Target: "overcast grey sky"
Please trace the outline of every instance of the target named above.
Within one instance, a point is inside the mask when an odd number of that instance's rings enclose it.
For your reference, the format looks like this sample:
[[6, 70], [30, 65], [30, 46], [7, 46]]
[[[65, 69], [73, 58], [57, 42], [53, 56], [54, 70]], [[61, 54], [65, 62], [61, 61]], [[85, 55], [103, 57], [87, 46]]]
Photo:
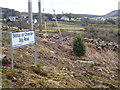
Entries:
[[[112, 11], [113, 10], [117, 10], [118, 8], [118, 4], [119, 0], [41, 0], [42, 2], [42, 10], [44, 7], [45, 11], [43, 12], [52, 13], [53, 13], [53, 9], [55, 9], [56, 13], [62, 13], [62, 10], [64, 13], [68, 13], [83, 14], [89, 14], [100, 15], [104, 15]], [[28, 10], [28, 0], [0, 0], [0, 7], [4, 7], [13, 9], [23, 12], [27, 12]], [[37, 5], [38, 0], [32, 0], [33, 4], [32, 3], [33, 7], [33, 12], [38, 12], [38, 3]]]

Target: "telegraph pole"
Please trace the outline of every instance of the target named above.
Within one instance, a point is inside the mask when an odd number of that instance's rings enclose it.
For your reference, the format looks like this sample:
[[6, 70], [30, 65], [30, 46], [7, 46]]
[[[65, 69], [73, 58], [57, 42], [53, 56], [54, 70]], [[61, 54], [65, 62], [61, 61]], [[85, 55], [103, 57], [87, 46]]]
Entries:
[[42, 19], [41, 6], [41, 0], [38, 0], [38, 4], [39, 16], [39, 33], [43, 32], [42, 31]]
[[[28, 9], [29, 17], [29, 21], [30, 29], [33, 30], [33, 20], [32, 7], [32, 0], [28, 0]], [[35, 37], [33, 38], [35, 38], [34, 51], [35, 63], [36, 66], [38, 61], [37, 58], [37, 49], [36, 36], [36, 31], [35, 33]]]
[[28, 14], [29, 20], [30, 29], [33, 30], [33, 21], [32, 8], [32, 0], [28, 0], [28, 12], [29, 16]]

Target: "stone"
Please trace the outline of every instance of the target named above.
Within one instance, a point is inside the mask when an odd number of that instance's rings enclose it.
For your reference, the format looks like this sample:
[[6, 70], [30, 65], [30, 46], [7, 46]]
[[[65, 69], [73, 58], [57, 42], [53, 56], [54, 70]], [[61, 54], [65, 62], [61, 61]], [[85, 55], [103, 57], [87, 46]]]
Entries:
[[56, 39], [60, 39], [60, 36], [57, 34], [56, 34], [52, 36], [54, 37], [52, 38]]
[[49, 80], [48, 81], [48, 82], [54, 85], [59, 86], [60, 86], [59, 82], [57, 81], [55, 81], [51, 79]]
[[56, 53], [53, 51], [49, 51], [54, 54]]
[[89, 64], [95, 64], [94, 61], [79, 61], [80, 63]]
[[11, 63], [10, 59], [8, 59], [6, 55], [0, 55], [0, 59], [3, 65], [10, 64]]
[[6, 58], [6, 55], [4, 54], [5, 55], [0, 55], [0, 60], [4, 60], [2, 59]]

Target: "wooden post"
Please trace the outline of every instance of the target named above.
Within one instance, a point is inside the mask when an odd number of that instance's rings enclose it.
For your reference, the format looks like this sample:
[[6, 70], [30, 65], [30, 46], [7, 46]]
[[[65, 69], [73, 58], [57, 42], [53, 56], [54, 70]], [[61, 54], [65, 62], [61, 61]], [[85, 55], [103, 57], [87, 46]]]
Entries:
[[42, 31], [42, 19], [41, 6], [41, 0], [38, 0], [38, 4], [39, 16], [39, 33], [43, 32]]
[[28, 0], [28, 12], [29, 16], [28, 14], [29, 17], [29, 21], [30, 29], [33, 30], [33, 21], [32, 8], [32, 0]]

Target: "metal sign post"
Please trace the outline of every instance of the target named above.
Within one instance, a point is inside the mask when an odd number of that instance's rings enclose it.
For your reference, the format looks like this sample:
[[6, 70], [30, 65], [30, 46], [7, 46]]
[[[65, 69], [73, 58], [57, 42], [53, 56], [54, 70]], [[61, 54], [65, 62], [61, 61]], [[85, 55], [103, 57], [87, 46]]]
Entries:
[[38, 62], [37, 57], [38, 57], [37, 54], [37, 49], [36, 36], [36, 31], [35, 34], [35, 38], [34, 36], [35, 40], [34, 47], [35, 57], [34, 55], [35, 59], [35, 64], [36, 66]]
[[[10, 42], [10, 47], [11, 59], [11, 67], [13, 71], [14, 68], [14, 58], [13, 53], [12, 40], [12, 36]], [[13, 33], [10, 33], [10, 37], [12, 34]]]

